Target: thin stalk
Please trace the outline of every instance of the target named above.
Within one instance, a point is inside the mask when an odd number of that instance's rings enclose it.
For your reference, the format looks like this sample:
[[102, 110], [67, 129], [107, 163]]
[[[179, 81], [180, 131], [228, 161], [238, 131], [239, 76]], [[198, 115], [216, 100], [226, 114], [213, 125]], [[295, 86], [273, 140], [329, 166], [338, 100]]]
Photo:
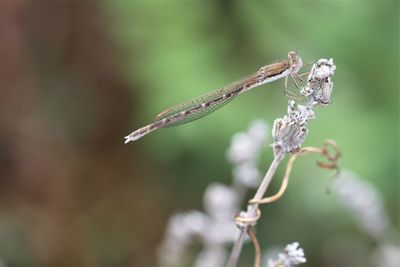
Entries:
[[[270, 166], [259, 187], [254, 196], [254, 201], [258, 201], [261, 200], [266, 192], [273, 177], [276, 172], [279, 165], [282, 160], [283, 160], [285, 153], [282, 149], [279, 149], [275, 155], [274, 159]], [[226, 267], [236, 267], [243, 245], [244, 241], [247, 231], [247, 226], [241, 228], [240, 233], [234, 244], [228, 261]], [[252, 216], [255, 216], [259, 203], [249, 204], [247, 209], [247, 213]]]

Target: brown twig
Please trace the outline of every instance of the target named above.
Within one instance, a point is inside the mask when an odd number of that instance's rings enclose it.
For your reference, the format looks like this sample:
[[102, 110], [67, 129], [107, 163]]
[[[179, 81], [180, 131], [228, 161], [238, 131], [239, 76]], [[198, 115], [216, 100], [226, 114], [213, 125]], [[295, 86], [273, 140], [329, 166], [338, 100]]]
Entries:
[[[332, 140], [326, 140], [321, 147], [307, 147], [303, 148], [298, 152], [292, 155], [288, 162], [286, 166], [285, 173], [281, 186], [279, 190], [275, 195], [258, 200], [254, 199], [249, 200], [249, 204], [254, 204], [256, 203], [261, 204], [265, 204], [270, 203], [276, 201], [281, 198], [286, 190], [288, 185], [289, 179], [293, 166], [293, 164], [297, 157], [313, 153], [317, 153], [325, 157], [329, 162], [323, 162], [317, 161], [317, 165], [322, 168], [329, 169], [335, 169], [337, 172], [331, 179], [336, 176], [339, 172], [339, 167], [337, 164], [338, 159], [341, 157], [341, 153], [335, 142]], [[335, 154], [330, 154], [328, 148], [329, 144], [335, 150]]]
[[273, 196], [264, 198], [260, 200], [257, 200], [253, 199], [249, 200], [249, 204], [254, 204], [256, 203], [261, 204], [265, 204], [273, 202], [277, 200], [283, 195], [287, 188], [289, 180], [290, 175], [292, 168], [293, 163], [299, 154], [297, 153], [292, 155], [287, 164], [286, 170], [285, 171], [285, 175], [282, 182], [281, 186], [278, 192], [274, 195]]
[[[237, 216], [235, 219], [238, 225], [243, 224], [240, 227], [240, 233], [238, 237], [234, 243], [229, 259], [226, 266], [229, 267], [235, 267], [237, 264], [243, 245], [244, 240], [247, 232], [247, 228], [250, 227], [250, 224], [254, 224], [258, 220], [259, 216], [257, 216], [258, 204], [259, 203], [255, 203], [248, 206], [247, 213], [251, 217], [247, 217]], [[257, 200], [261, 200], [267, 189], [281, 161], [283, 160], [285, 153], [282, 149], [276, 153], [273, 161], [270, 166], [254, 197]], [[251, 218], [250, 222], [243, 223], [243, 220], [247, 220]], [[257, 220], [254, 220], [255, 217]]]
[[250, 238], [253, 244], [255, 250], [255, 254], [254, 267], [258, 267], [260, 266], [261, 258], [261, 252], [259, 243], [257, 238], [254, 232], [253, 227], [248, 227], [247, 230], [248, 235]]

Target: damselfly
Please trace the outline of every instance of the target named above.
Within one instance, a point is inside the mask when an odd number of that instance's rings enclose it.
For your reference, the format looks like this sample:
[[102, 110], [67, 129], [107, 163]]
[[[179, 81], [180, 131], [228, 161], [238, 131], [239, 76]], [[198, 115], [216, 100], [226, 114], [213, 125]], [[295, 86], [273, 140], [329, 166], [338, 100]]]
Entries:
[[290, 75], [297, 86], [295, 78], [299, 77], [297, 73], [303, 65], [301, 58], [294, 52], [288, 52], [288, 59], [262, 67], [255, 73], [234, 82], [213, 92], [207, 94], [190, 100], [166, 110], [157, 115], [154, 122], [135, 131], [125, 137], [125, 143], [137, 140], [147, 134], [160, 128], [176, 126], [193, 121], [209, 114], [220, 108], [232, 100], [238, 95], [258, 86], [283, 78], [285, 78], [285, 94], [287, 94], [287, 80]]

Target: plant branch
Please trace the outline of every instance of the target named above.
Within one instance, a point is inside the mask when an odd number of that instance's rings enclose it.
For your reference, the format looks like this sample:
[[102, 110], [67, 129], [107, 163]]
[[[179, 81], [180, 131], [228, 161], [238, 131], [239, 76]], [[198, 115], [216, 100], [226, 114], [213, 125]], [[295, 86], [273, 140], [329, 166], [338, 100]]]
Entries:
[[[275, 174], [280, 163], [283, 159], [285, 154], [285, 150], [279, 150], [275, 155], [274, 159], [270, 166], [259, 187], [253, 199], [258, 201], [262, 199], [274, 175]], [[241, 217], [237, 217], [236, 221], [243, 224], [240, 233], [233, 246], [228, 262], [226, 266], [229, 267], [235, 267], [237, 264], [243, 245], [247, 230], [250, 225], [248, 220], [241, 220]], [[249, 221], [254, 223], [259, 216], [257, 216], [257, 212], [259, 204], [255, 203], [249, 205], [247, 209], [247, 214], [250, 218], [246, 219], [254, 219]]]
[[254, 232], [253, 227], [248, 227], [247, 230], [247, 232], [250, 238], [253, 243], [254, 248], [255, 250], [255, 254], [254, 267], [260, 267], [261, 257], [261, 252], [259, 243], [257, 238]]
[[[332, 59], [319, 59], [313, 66], [307, 80], [307, 85], [299, 89], [300, 93], [308, 99], [305, 105], [298, 105], [292, 100], [288, 101], [287, 114], [282, 118], [275, 119], [272, 131], [272, 135], [274, 139], [274, 159], [270, 166], [253, 199], [250, 201], [246, 212], [241, 212], [235, 219], [237, 225], [240, 229], [240, 234], [234, 244], [226, 267], [236, 267], [243, 245], [247, 231], [252, 240], [256, 250], [257, 250], [256, 244], [254, 240], [252, 229], [262, 214], [258, 207], [262, 203], [266, 203], [277, 200], [285, 192], [294, 161], [298, 155], [310, 153], [318, 153], [324, 156], [328, 159], [329, 163], [317, 162], [320, 167], [339, 170], [335, 162], [340, 156], [340, 152], [333, 141], [328, 141], [320, 148], [311, 147], [307, 149], [301, 149], [301, 145], [308, 134], [307, 121], [316, 118], [312, 108], [316, 105], [327, 105], [331, 103], [330, 97], [333, 86], [331, 79], [336, 68]], [[282, 161], [286, 153], [293, 155], [288, 163], [281, 188], [278, 193], [269, 198], [263, 199], [271, 181], [281, 161]], [[337, 154], [331, 155], [328, 149], [328, 145], [332, 146]]]
[[[279, 199], [283, 195], [287, 188], [294, 161], [295, 161], [298, 156], [302, 156], [314, 153], [320, 154], [320, 155], [325, 157], [329, 162], [323, 162], [317, 161], [317, 165], [322, 168], [329, 169], [334, 169], [338, 172], [333, 176], [336, 176], [339, 172], [339, 167], [337, 164], [337, 160], [341, 157], [341, 153], [335, 142], [332, 140], [328, 140], [320, 147], [306, 147], [302, 148], [299, 152], [294, 153], [290, 158], [286, 166], [285, 173], [280, 189], [277, 193], [269, 197], [264, 198], [260, 200], [253, 199], [249, 200], [250, 205], [251, 204], [259, 203], [257, 204], [265, 204], [273, 202]], [[333, 146], [331, 147], [335, 150], [335, 154], [330, 154], [328, 150], [328, 145]]]

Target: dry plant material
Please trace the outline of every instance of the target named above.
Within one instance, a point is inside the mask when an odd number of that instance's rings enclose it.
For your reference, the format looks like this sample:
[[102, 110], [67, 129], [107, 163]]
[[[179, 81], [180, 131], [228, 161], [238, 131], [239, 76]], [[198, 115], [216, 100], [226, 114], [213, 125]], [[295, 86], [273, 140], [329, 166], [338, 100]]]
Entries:
[[[301, 88], [300, 94], [307, 99], [305, 105], [296, 105], [295, 100], [290, 100], [288, 104], [287, 113], [283, 118], [276, 119], [272, 131], [274, 142], [273, 146], [274, 152], [274, 159], [254, 196], [250, 201], [246, 211], [242, 211], [235, 219], [236, 225], [240, 228], [241, 232], [238, 238], [235, 242], [226, 267], [235, 267], [238, 261], [246, 234], [249, 228], [253, 228], [261, 216], [261, 212], [258, 206], [261, 204], [273, 202], [280, 198], [286, 190], [294, 161], [300, 155], [312, 153], [319, 153], [327, 159], [327, 162], [318, 162], [319, 167], [338, 170], [337, 161], [341, 155], [334, 141], [328, 140], [321, 148], [313, 147], [300, 148], [308, 133], [307, 125], [308, 121], [315, 118], [313, 107], [317, 105], [328, 106], [331, 102], [331, 95], [333, 84], [331, 80], [336, 68], [332, 59], [320, 59], [313, 65], [308, 77], [307, 85]], [[292, 155], [288, 162], [281, 187], [277, 194], [267, 198], [263, 197], [280, 163], [287, 154]], [[331, 154], [327, 146], [331, 145], [336, 153]], [[253, 237], [253, 243], [257, 254], [258, 249]]]

